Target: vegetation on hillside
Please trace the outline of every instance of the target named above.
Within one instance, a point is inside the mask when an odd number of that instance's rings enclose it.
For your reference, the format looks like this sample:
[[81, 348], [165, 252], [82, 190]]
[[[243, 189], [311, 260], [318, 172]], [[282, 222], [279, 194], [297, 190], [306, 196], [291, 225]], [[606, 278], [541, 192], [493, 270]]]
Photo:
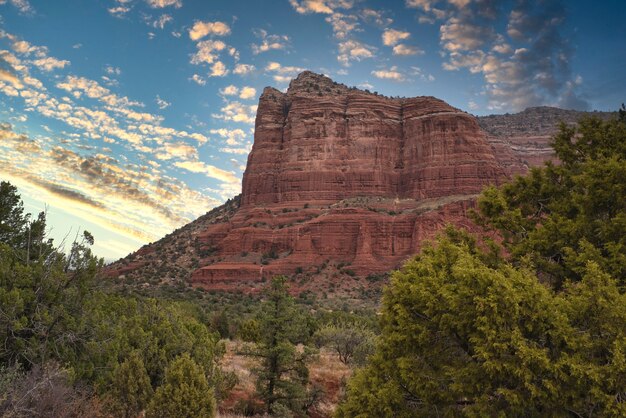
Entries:
[[557, 417], [626, 416], [626, 186], [626, 111], [621, 111], [618, 118], [608, 121], [591, 118], [582, 120], [576, 128], [563, 125], [552, 143], [561, 164], [548, 164], [500, 188], [488, 188], [479, 199], [477, 221], [500, 234], [503, 248], [491, 241], [480, 242], [463, 232], [450, 229], [394, 274], [382, 300], [381, 333], [374, 355], [349, 383], [347, 396], [337, 412], [337, 417], [381, 417], [458, 416]]

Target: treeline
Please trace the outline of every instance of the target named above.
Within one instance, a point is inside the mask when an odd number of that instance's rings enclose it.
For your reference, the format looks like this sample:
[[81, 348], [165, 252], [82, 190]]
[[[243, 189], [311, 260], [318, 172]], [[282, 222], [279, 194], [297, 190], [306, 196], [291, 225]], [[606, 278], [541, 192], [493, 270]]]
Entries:
[[347, 397], [336, 412], [338, 417], [431, 417], [435, 416], [570, 417], [625, 417], [626, 411], [626, 110], [623, 105], [618, 118], [607, 122], [593, 118], [582, 119], [575, 128], [562, 125], [552, 144], [560, 163], [538, 168], [500, 188], [489, 188], [480, 196], [475, 222], [496, 233], [502, 240], [495, 242], [451, 228], [393, 275], [382, 299], [381, 332], [374, 355], [349, 383]]

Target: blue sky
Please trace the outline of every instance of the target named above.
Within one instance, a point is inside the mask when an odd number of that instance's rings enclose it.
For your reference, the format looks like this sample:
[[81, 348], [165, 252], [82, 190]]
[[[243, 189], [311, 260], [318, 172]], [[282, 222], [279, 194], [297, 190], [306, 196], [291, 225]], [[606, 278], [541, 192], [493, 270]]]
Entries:
[[96, 237], [96, 253], [111, 260], [168, 233], [238, 193], [247, 155], [253, 142], [256, 102], [265, 85], [286, 89], [290, 79], [305, 69], [327, 74], [336, 81], [393, 96], [433, 95], [477, 115], [518, 111], [530, 106], [549, 105], [580, 109], [615, 110], [626, 97], [625, 2], [494, 0], [408, 0], [404, 1], [314, 0], [199, 1], [185, 0], [0, 0], [0, 177], [19, 186], [29, 212], [47, 211], [53, 238], [70, 240], [80, 228], [90, 230]]

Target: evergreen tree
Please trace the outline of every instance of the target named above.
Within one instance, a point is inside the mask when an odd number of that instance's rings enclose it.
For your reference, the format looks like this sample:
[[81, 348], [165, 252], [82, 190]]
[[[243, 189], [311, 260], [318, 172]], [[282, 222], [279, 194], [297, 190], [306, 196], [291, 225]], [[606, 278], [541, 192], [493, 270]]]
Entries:
[[259, 341], [247, 354], [260, 359], [260, 366], [255, 370], [257, 377], [257, 392], [265, 403], [268, 414], [274, 413], [286, 407], [298, 414], [302, 414], [308, 403], [310, 396], [306, 388], [308, 381], [308, 370], [307, 363], [314, 352], [307, 346], [297, 347], [296, 344], [304, 342], [307, 336], [306, 322], [296, 308], [293, 298], [288, 293], [284, 275], [273, 278], [266, 294], [258, 321], [260, 326]]
[[167, 368], [163, 384], [157, 388], [155, 394], [146, 411], [146, 418], [210, 418], [214, 416], [216, 411], [215, 397], [208, 384], [202, 368], [186, 353], [174, 360]]
[[596, 118], [586, 118], [581, 120], [577, 127], [562, 126], [552, 143], [560, 163], [532, 169], [529, 174], [497, 189], [493, 187], [486, 190], [478, 201], [479, 211], [475, 219], [482, 224], [498, 231], [511, 255], [514, 263], [519, 264], [522, 259], [529, 259], [534, 263], [541, 278], [547, 280], [558, 290], [566, 280], [580, 280], [588, 260], [593, 260], [622, 284], [626, 284], [626, 122], [623, 117], [604, 122]]
[[593, 262], [588, 263], [580, 281], [569, 283], [560, 294], [541, 284], [531, 270], [515, 268], [480, 250], [470, 237], [451, 231], [434, 246], [426, 247], [421, 254], [394, 274], [383, 298], [382, 333], [376, 352], [367, 367], [357, 372], [349, 384], [347, 400], [338, 408], [337, 417], [505, 416], [509, 417], [626, 416], [626, 403], [623, 397], [626, 387], [626, 297], [619, 292], [617, 284]]
[[145, 409], [153, 394], [151, 383], [142, 359], [138, 352], [133, 351], [128, 358], [115, 369], [113, 376], [111, 390], [107, 393], [110, 397], [110, 410], [116, 417], [125, 418], [135, 418]]
[[4, 243], [12, 246], [16, 246], [21, 243], [28, 220], [24, 213], [23, 204], [15, 186], [3, 180], [0, 184], [0, 243]]

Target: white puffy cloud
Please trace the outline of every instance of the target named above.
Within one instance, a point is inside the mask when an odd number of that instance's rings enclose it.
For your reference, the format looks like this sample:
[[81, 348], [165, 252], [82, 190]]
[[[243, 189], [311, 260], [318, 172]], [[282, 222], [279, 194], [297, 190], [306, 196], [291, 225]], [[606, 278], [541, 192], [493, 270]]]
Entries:
[[393, 46], [399, 43], [400, 41], [408, 39], [411, 35], [409, 32], [392, 29], [388, 29], [383, 32], [382, 37], [383, 44], [386, 46]]
[[218, 21], [214, 22], [208, 22], [196, 21], [192, 27], [189, 32], [189, 36], [191, 40], [195, 41], [203, 38], [209, 35], [224, 36], [229, 35], [231, 32], [229, 25], [223, 22]]
[[239, 145], [245, 140], [246, 136], [245, 132], [241, 129], [231, 129], [222, 128], [218, 129], [211, 129], [210, 132], [212, 134], [218, 135], [226, 140], [226, 145], [232, 146]]
[[150, 7], [155, 8], [163, 8], [172, 6], [176, 8], [178, 8], [182, 7], [182, 1], [180, 0], [146, 0], [146, 1]]
[[250, 73], [255, 70], [255, 66], [250, 64], [236, 64], [236, 65], [233, 71], [234, 74], [243, 75], [249, 74]]
[[211, 67], [211, 71], [208, 75], [211, 77], [221, 77], [226, 76], [229, 72], [224, 63], [220, 61], [216, 61]]
[[392, 50], [394, 55], [402, 56], [419, 55], [423, 54], [425, 52], [424, 51], [417, 47], [403, 44], [398, 44], [394, 46]]
[[216, 114], [212, 114], [212, 117], [223, 120], [243, 123], [254, 124], [257, 110], [257, 105], [245, 105], [237, 101], [227, 102], [226, 105], [221, 108], [221, 113]]
[[251, 99], [255, 97], [256, 95], [256, 89], [252, 87], [247, 86], [243, 86], [241, 90], [239, 96], [242, 99]]
[[40, 58], [31, 62], [40, 69], [49, 72], [55, 69], [59, 68], [63, 69], [68, 65], [70, 65], [70, 61], [66, 60], [60, 60], [53, 57], [48, 57], [44, 58]]
[[382, 79], [390, 80], [400, 82], [406, 79], [405, 75], [398, 71], [397, 66], [393, 66], [388, 69], [378, 70], [372, 71], [371, 74], [377, 78]]
[[354, 0], [290, 0], [290, 4], [298, 13], [303, 14], [315, 13], [332, 14], [337, 9], [348, 9], [352, 8], [354, 4]]
[[300, 72], [304, 71], [304, 68], [293, 66], [283, 66], [277, 62], [268, 62], [265, 68], [266, 72], [274, 73], [273, 77], [276, 82], [283, 83], [288, 82], [296, 76]]
[[217, 59], [219, 55], [218, 53], [226, 48], [226, 44], [219, 40], [206, 40], [200, 42], [196, 45], [197, 47], [197, 52], [192, 56], [191, 63], [196, 65], [203, 63], [211, 64]]
[[339, 55], [337, 56], [337, 60], [344, 66], [350, 66], [350, 61], [360, 61], [366, 58], [372, 58], [376, 49], [373, 47], [354, 40], [349, 40], [344, 42], [340, 42], [338, 46]]

